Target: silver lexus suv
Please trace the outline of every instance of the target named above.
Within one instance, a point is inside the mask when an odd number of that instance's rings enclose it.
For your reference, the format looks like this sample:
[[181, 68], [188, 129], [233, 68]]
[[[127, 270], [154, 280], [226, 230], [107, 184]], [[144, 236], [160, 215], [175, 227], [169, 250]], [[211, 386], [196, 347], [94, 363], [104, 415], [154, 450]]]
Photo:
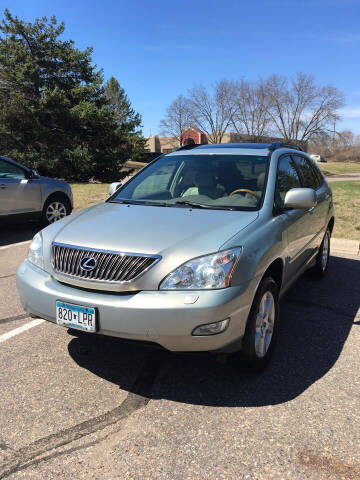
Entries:
[[70, 185], [63, 181], [40, 176], [37, 172], [26, 167], [6, 157], [0, 157], [0, 219], [20, 218], [23, 219], [36, 219], [41, 220], [44, 225], [55, 222], [70, 214], [73, 207], [73, 198]]
[[328, 267], [330, 238], [334, 223], [332, 193], [319, 169], [309, 156], [296, 146], [275, 143], [271, 144], [220, 144], [183, 147], [152, 162], [125, 184], [111, 186], [113, 193], [105, 202], [76, 213], [46, 228], [34, 237], [28, 256], [17, 271], [17, 285], [24, 311], [68, 328], [140, 341], [153, 342], [172, 351], [210, 351], [230, 353], [243, 360], [254, 370], [261, 369], [268, 361], [274, 348], [278, 331], [279, 297], [305, 270], [310, 269], [315, 276], [322, 278]]

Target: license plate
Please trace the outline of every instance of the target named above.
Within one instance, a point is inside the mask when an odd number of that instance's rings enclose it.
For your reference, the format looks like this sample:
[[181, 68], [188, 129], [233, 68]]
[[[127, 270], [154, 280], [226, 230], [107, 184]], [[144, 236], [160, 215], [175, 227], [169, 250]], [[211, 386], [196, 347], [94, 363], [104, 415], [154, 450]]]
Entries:
[[71, 304], [60, 301], [56, 301], [56, 320], [57, 324], [64, 326], [82, 330], [89, 332], [96, 332], [96, 309], [93, 307], [87, 307], [74, 304]]

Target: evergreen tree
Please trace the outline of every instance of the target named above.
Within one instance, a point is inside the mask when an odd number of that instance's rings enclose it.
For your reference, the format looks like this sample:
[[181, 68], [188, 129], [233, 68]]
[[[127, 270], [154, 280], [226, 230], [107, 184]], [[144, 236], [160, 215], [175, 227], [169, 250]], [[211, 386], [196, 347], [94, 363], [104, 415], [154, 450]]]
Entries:
[[141, 128], [141, 118], [140, 114], [135, 112], [125, 91], [114, 77], [111, 77], [105, 84], [104, 89], [104, 93], [108, 103], [108, 107], [115, 116], [120, 135], [126, 135], [131, 146], [131, 159], [140, 159], [144, 152], [146, 142], [142, 135]]
[[5, 17], [0, 26], [0, 141], [1, 153], [39, 170], [40, 173], [59, 176], [71, 180], [88, 180], [92, 178], [105, 181], [119, 178], [119, 171], [122, 163], [131, 157], [133, 146], [129, 139], [129, 132], [134, 127], [130, 125], [123, 130], [119, 126], [116, 114], [109, 106], [108, 101], [104, 93], [102, 72], [92, 63], [92, 49], [88, 48], [83, 51], [75, 48], [73, 40], [63, 40], [64, 23], [58, 23], [55, 17], [37, 19], [32, 23], [24, 22], [5, 9]]

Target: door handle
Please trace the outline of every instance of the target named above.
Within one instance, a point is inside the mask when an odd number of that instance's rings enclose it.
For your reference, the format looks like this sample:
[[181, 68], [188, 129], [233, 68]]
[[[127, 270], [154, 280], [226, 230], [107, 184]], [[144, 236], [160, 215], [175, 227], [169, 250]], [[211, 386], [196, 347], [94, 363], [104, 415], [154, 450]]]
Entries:
[[7, 185], [5, 184], [0, 184], [0, 188], [3, 189], [7, 188]]

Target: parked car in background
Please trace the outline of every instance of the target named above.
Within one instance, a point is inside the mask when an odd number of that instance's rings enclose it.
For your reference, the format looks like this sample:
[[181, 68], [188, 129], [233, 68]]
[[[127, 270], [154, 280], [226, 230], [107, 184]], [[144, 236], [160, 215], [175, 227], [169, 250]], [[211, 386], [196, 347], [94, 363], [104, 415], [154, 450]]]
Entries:
[[322, 156], [318, 154], [311, 154], [310, 156], [314, 161], [322, 163], [327, 163], [327, 160]]
[[29, 219], [38, 219], [44, 224], [51, 224], [63, 218], [71, 213], [73, 206], [73, 198], [70, 185], [63, 181], [40, 176], [37, 172], [26, 167], [6, 157], [0, 157], [0, 219], [20, 218]]
[[159, 158], [131, 178], [125, 185], [115, 184], [111, 186], [112, 196], [104, 202], [47, 227], [35, 236], [29, 250], [28, 257], [17, 270], [17, 285], [21, 302], [26, 312], [68, 328], [139, 341], [153, 342], [171, 351], [210, 351], [230, 353], [246, 361], [250, 368], [256, 370], [263, 368], [269, 360], [277, 338], [280, 296], [309, 268], [319, 279], [327, 272], [334, 215], [331, 190], [318, 167], [308, 155], [294, 145], [275, 144], [226, 144], [183, 147]]

